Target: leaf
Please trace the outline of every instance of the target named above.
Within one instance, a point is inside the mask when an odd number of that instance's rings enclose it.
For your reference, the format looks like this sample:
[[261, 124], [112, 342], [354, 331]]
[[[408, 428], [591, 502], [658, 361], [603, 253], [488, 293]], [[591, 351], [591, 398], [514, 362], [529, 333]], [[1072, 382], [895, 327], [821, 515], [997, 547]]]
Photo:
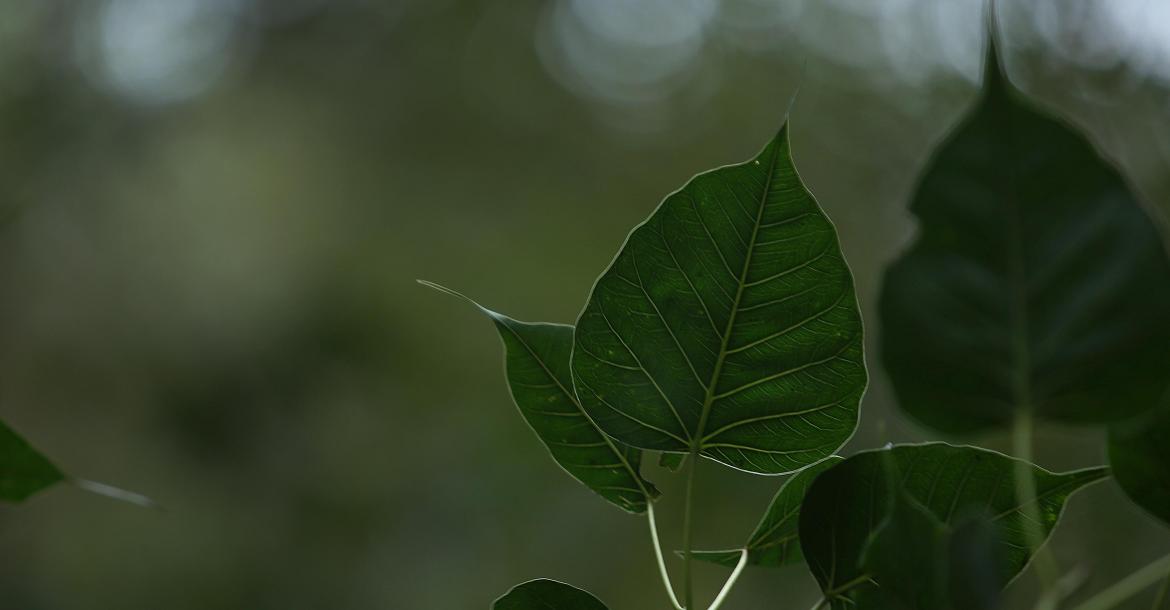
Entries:
[[639, 474], [641, 451], [617, 442], [603, 434], [582, 410], [571, 389], [569, 362], [574, 330], [569, 325], [521, 322], [485, 308], [462, 294], [432, 283], [420, 280], [421, 284], [469, 302], [493, 321], [505, 346], [506, 375], [513, 399], [523, 417], [559, 465], [572, 476], [610, 502], [631, 513], [643, 513], [646, 509], [646, 503], [659, 495], [657, 489]]
[[1111, 428], [1109, 436], [1108, 452], [1114, 478], [1131, 500], [1165, 523], [1170, 526], [1170, 402], [1150, 416], [1132, 424]]
[[607, 610], [606, 606], [590, 594], [582, 590], [560, 582], [546, 579], [537, 579], [518, 585], [493, 603], [492, 610]]
[[[876, 576], [862, 569], [860, 559], [872, 535], [888, 517], [891, 504], [891, 488], [902, 490], [925, 508], [945, 527], [973, 517], [986, 518], [995, 525], [999, 571], [992, 580], [1002, 588], [1024, 567], [1031, 555], [1026, 539], [1027, 518], [1022, 507], [1039, 515], [1042, 536], [1046, 538], [1056, 524], [1069, 494], [1108, 475], [1105, 467], [1055, 474], [1033, 465], [1026, 465], [1034, 473], [1038, 506], [1023, 507], [1017, 499], [1014, 480], [1018, 460], [987, 450], [935, 442], [860, 453], [834, 465], [816, 478], [804, 499], [799, 522], [800, 543], [809, 567], [835, 608], [845, 608], [875, 582]], [[883, 461], [892, 459], [898, 481], [888, 481]]]
[[20, 436], [5, 424], [0, 421], [0, 501], [17, 503], [44, 489], [64, 480], [64, 474], [46, 458], [34, 449]]
[[993, 528], [985, 518], [963, 518], [953, 527], [942, 524], [934, 514], [901, 490], [894, 490], [889, 514], [866, 547], [861, 563], [878, 585], [857, 590], [856, 600], [858, 609], [909, 610], [990, 610], [999, 607], [1001, 585], [996, 577], [1001, 572], [1001, 562], [993, 547], [999, 544]]
[[687, 454], [683, 453], [670, 453], [662, 452], [659, 457], [659, 465], [662, 467], [667, 469], [672, 472], [677, 472], [681, 467], [685, 461]]
[[1016, 411], [1027, 409], [1046, 419], [1080, 423], [1117, 421], [1154, 407], [1170, 379], [1170, 264], [1159, 232], [1118, 171], [1102, 158], [1082, 134], [1024, 100], [1006, 80], [989, 45], [983, 97], [975, 109], [947, 139], [928, 166], [910, 207], [921, 223], [917, 241], [886, 273], [880, 303], [882, 359], [903, 410], [924, 424], [949, 434], [1008, 425]]
[[858, 592], [858, 608], [885, 608], [909, 610], [944, 610], [950, 607], [949, 584], [949, 533], [947, 527], [927, 509], [899, 489], [893, 492], [888, 514], [863, 552], [860, 564], [879, 586], [866, 588]]
[[[798, 472], [785, 482], [773, 498], [764, 516], [749, 538], [744, 548], [748, 549], [748, 565], [771, 567], [779, 567], [801, 562], [803, 558], [799, 544], [798, 519], [800, 507], [808, 488], [821, 472], [842, 461], [840, 457], [832, 456]], [[741, 556], [741, 549], [721, 551], [699, 551], [691, 553], [694, 558], [732, 568], [736, 566]]]
[[835, 229], [797, 176], [784, 127], [754, 160], [700, 174], [666, 199], [648, 219], [632, 231], [618, 255], [596, 283], [578, 322], [572, 359], [574, 384], [583, 407], [603, 431], [624, 443], [645, 449], [675, 452], [693, 451], [733, 467], [765, 475], [791, 472], [830, 456], [849, 438], [856, 426], [858, 404], [867, 382], [862, 351], [862, 328], [851, 276], [838, 245]]

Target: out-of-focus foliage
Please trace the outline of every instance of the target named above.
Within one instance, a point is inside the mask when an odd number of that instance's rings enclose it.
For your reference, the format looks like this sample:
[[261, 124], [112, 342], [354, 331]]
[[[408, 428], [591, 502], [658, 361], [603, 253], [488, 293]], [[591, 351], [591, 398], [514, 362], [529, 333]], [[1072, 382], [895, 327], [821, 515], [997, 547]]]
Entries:
[[922, 224], [916, 243], [887, 272], [881, 300], [882, 361], [894, 384], [901, 408], [934, 429], [952, 433], [1009, 426], [1022, 410], [1047, 419], [1086, 423], [1120, 421], [1157, 406], [1170, 381], [1170, 263], [1162, 236], [1119, 173], [1100, 158], [1083, 136], [1024, 101], [1003, 76], [993, 47], [989, 46], [983, 97], [975, 110], [942, 145], [927, 169], [910, 207]]
[[1109, 462], [1116, 481], [1135, 502], [1150, 513], [1170, 526], [1170, 403], [1145, 417], [1116, 426], [1109, 433]]
[[[604, 506], [546, 459], [540, 443], [512, 417], [504, 379], [485, 359], [498, 356], [498, 341], [471, 319], [461, 322], [412, 281], [439, 278], [521, 318], [573, 322], [590, 283], [652, 204], [696, 172], [754, 153], [799, 85], [791, 133], [803, 178], [837, 226], [866, 320], [873, 320], [880, 271], [904, 246], [915, 227], [904, 204], [932, 148], [976, 96], [982, 37], [981, 2], [891, 1], [534, 2], [309, 0], [0, 0], [0, 415], [62, 464], [85, 465], [85, 475], [150, 492], [170, 509], [163, 515], [50, 489], [18, 507], [0, 507], [0, 555], [0, 599], [26, 610], [476, 608], [523, 578], [544, 575], [580, 583], [616, 608], [653, 608], [662, 601], [647, 547], [615, 557], [612, 550], [645, 538], [645, 524]], [[1170, 210], [1170, 145], [1164, 23], [1158, 2], [1003, 2], [1009, 72], [1018, 87], [1084, 126], [1155, 212]], [[1117, 580], [1170, 544], [1170, 535], [1111, 486], [1097, 485], [1070, 506], [1050, 545], [1091, 574], [1085, 592]], [[779, 483], [732, 472], [716, 479], [711, 463], [696, 464], [710, 494], [696, 509], [708, 526], [695, 544], [714, 549], [748, 534]], [[896, 412], [885, 376], [875, 374], [863, 406], [866, 425], [845, 450], [922, 439], [923, 432]], [[815, 581], [796, 570], [747, 570], [727, 607], [765, 607], [780, 589], [807, 608], [819, 594]], [[1040, 463], [1062, 470], [1100, 463], [1096, 435], [1058, 427], [1042, 429]], [[664, 545], [678, 549], [676, 513], [663, 507]], [[719, 586], [725, 567], [698, 568], [699, 588]], [[1007, 602], [1028, 599], [1029, 579], [1019, 579]], [[524, 280], [504, 285], [488, 270], [505, 268]], [[1003, 448], [1004, 438], [989, 434], [978, 442]], [[682, 491], [664, 482], [664, 504]], [[648, 479], [666, 479], [648, 463]]]

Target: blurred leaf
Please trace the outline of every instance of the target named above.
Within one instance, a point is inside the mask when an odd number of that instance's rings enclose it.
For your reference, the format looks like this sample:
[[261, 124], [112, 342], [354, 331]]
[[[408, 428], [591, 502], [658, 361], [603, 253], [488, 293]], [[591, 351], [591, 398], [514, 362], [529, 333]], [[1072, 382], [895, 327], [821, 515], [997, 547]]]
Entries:
[[1123, 490], [1134, 502], [1170, 526], [1170, 403], [1148, 417], [1124, 426], [1115, 426], [1109, 433], [1109, 459], [1114, 477]]
[[1002, 564], [994, 546], [1000, 543], [986, 518], [963, 519], [953, 528], [944, 525], [927, 509], [902, 490], [894, 490], [889, 514], [864, 551], [861, 563], [879, 586], [866, 587], [857, 591], [857, 608], [891, 610], [992, 610], [1000, 606], [1000, 592], [1004, 585], [998, 579]]
[[597, 424], [617, 440], [642, 448], [676, 452], [697, 450], [716, 461], [754, 473], [788, 473], [828, 457], [848, 439], [856, 425], [858, 404], [867, 380], [862, 355], [862, 329], [850, 272], [843, 259], [834, 227], [802, 184], [792, 164], [786, 127], [752, 161], [699, 174], [680, 190], [667, 197], [657, 210], [631, 233], [621, 251], [596, 284], [578, 323], [573, 356], [574, 383], [583, 406]]
[[1002, 74], [993, 49], [986, 61], [985, 91], [981, 102], [939, 149], [927, 169], [910, 207], [920, 221], [920, 236], [910, 249], [888, 270], [880, 302], [882, 357], [903, 410], [920, 421], [943, 432], [960, 433], [1009, 424], [1016, 410], [1029, 409], [1044, 418], [1074, 422], [1116, 421], [1153, 407], [1170, 379], [1170, 265], [1159, 232], [1124, 180], [1079, 132], [1023, 100]]
[[659, 457], [659, 465], [673, 472], [677, 472], [683, 464], [687, 455], [686, 453], [672, 453], [662, 452]]
[[[745, 547], [748, 551], [748, 565], [778, 567], [801, 562], [803, 558], [799, 544], [798, 519], [800, 506], [809, 487], [818, 475], [844, 458], [832, 456], [798, 472], [783, 484], [772, 500], [764, 516], [751, 535]], [[722, 551], [696, 551], [691, 555], [698, 559], [734, 568], [740, 560], [741, 549]]]
[[646, 503], [659, 495], [657, 489], [639, 474], [641, 451], [616, 442], [603, 434], [588, 418], [572, 392], [569, 365], [574, 329], [568, 325], [521, 322], [485, 308], [462, 294], [429, 282], [419, 281], [424, 285], [467, 301], [489, 317], [495, 325], [505, 346], [506, 374], [513, 399], [524, 419], [535, 432], [557, 463], [576, 479], [618, 507], [633, 513], [646, 511]]
[[858, 608], [886, 608], [904, 610], [944, 610], [950, 607], [948, 589], [948, 529], [928, 510], [900, 490], [893, 492], [888, 514], [863, 552], [860, 563], [878, 586], [858, 590]]
[[[988, 518], [996, 528], [999, 573], [993, 579], [1001, 588], [1023, 569], [1031, 555], [1025, 537], [1027, 519], [1016, 496], [1014, 474], [1018, 460], [987, 450], [935, 442], [860, 453], [833, 466], [816, 478], [802, 503], [799, 528], [801, 546], [811, 570], [835, 608], [844, 608], [874, 582], [877, 576], [861, 569], [859, 561], [868, 542], [889, 515], [892, 489], [900, 489], [925, 508], [943, 525], [948, 526], [973, 517]], [[1056, 475], [1030, 464], [1034, 475], [1042, 534], [1046, 538], [1055, 526], [1069, 494], [1108, 475], [1103, 467]], [[888, 481], [883, 462], [892, 458], [899, 481]]]
[[34, 449], [20, 436], [5, 424], [0, 421], [0, 500], [10, 502], [20, 502], [32, 495], [63, 480], [65, 476], [55, 465]]
[[518, 585], [493, 603], [492, 610], [607, 610], [605, 605], [590, 594], [582, 590], [560, 582], [546, 579], [537, 579]]

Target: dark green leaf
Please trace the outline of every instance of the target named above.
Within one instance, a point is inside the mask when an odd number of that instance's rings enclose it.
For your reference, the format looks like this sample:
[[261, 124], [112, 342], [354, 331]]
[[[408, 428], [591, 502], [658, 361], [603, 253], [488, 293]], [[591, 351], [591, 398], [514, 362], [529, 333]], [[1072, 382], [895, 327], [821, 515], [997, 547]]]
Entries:
[[557, 581], [545, 579], [537, 579], [518, 585], [493, 603], [492, 610], [607, 610], [605, 605], [587, 592]]
[[1131, 499], [1157, 518], [1170, 525], [1170, 403], [1149, 416], [1133, 423], [1111, 429], [1109, 437], [1109, 457], [1114, 478]]
[[658, 491], [638, 473], [642, 452], [617, 442], [603, 434], [585, 414], [572, 391], [569, 364], [574, 329], [568, 325], [521, 322], [482, 307], [465, 296], [430, 282], [419, 283], [470, 302], [493, 321], [505, 346], [506, 376], [514, 401], [523, 417], [547, 448], [556, 462], [576, 479], [622, 509], [635, 513], [645, 512], [647, 502], [658, 496]]
[[576, 390], [586, 411], [607, 434], [632, 446], [671, 452], [697, 451], [724, 464], [755, 473], [788, 473], [826, 458], [847, 440], [856, 426], [858, 404], [867, 381], [862, 352], [862, 329], [851, 276], [838, 245], [835, 229], [800, 180], [791, 159], [785, 128], [754, 160], [701, 174], [663, 201], [657, 210], [631, 233], [621, 251], [596, 284], [578, 322], [572, 366]]
[[660, 454], [659, 459], [659, 465], [673, 472], [677, 472], [683, 464], [687, 455], [684, 453], [667, 453], [665, 452]]
[[63, 473], [8, 426], [0, 421], [0, 501], [20, 502], [32, 495], [64, 479]]
[[[887, 518], [891, 504], [891, 489], [900, 489], [924, 507], [946, 527], [968, 518], [985, 518], [995, 525], [999, 571], [992, 581], [1002, 587], [1024, 567], [1031, 555], [1026, 539], [1028, 517], [1021, 509], [1037, 514], [1044, 539], [1055, 526], [1069, 494], [1107, 475], [1107, 469], [1097, 468], [1056, 475], [1033, 465], [1025, 465], [1035, 476], [1036, 505], [1024, 507], [1017, 498], [1014, 478], [1019, 461], [998, 453], [972, 447], [957, 447], [940, 442], [859, 453], [825, 471], [812, 483], [801, 509], [799, 528], [801, 545], [807, 562], [834, 608], [845, 608], [874, 583], [875, 576], [861, 567], [860, 559], [870, 539]], [[892, 460], [898, 481], [887, 479], [885, 461]]]
[[1170, 380], [1170, 269], [1160, 233], [1117, 170], [1076, 130], [1022, 99], [1002, 74], [993, 50], [988, 56], [983, 99], [942, 146], [927, 168], [910, 207], [921, 223], [917, 242], [888, 270], [880, 303], [883, 360], [903, 409], [917, 420], [944, 432], [959, 433], [1008, 424], [1017, 410], [1027, 409], [1044, 418], [1074, 422], [1117, 421], [1153, 407]]
[[[840, 457], [833, 456], [800, 471], [784, 483], [772, 500], [764, 516], [751, 535], [745, 547], [748, 551], [748, 565], [775, 567], [801, 562], [803, 558], [799, 544], [798, 521], [800, 506], [809, 487], [818, 474], [841, 461]], [[724, 551], [699, 551], [692, 554], [694, 558], [734, 568], [740, 559], [741, 551], [736, 549]]]
[[858, 608], [884, 608], [903, 610], [947, 610], [949, 606], [948, 532], [946, 526], [928, 510], [901, 490], [893, 491], [888, 514], [863, 552], [860, 564], [878, 586], [860, 588], [856, 596]]

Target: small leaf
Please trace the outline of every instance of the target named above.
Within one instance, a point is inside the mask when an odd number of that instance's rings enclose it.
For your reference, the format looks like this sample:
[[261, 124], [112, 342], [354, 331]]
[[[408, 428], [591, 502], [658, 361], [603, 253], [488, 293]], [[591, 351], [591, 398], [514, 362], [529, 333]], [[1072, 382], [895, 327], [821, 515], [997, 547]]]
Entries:
[[[840, 457], [832, 456], [798, 472], [783, 484], [772, 500], [764, 516], [751, 535], [745, 547], [748, 551], [748, 565], [771, 567], [778, 567], [801, 562], [803, 558], [799, 543], [798, 520], [800, 507], [808, 488], [821, 472], [842, 461]], [[697, 559], [733, 568], [740, 561], [741, 549], [722, 551], [697, 551], [691, 555]]]
[[[1039, 515], [1042, 536], [1046, 538], [1056, 524], [1069, 494], [1108, 475], [1104, 467], [1056, 475], [1029, 463], [1028, 468], [1034, 473], [1038, 506], [1023, 507], [1016, 495], [1014, 476], [1019, 460], [979, 448], [954, 446], [943, 443], [928, 443], [860, 453], [836, 464], [818, 476], [809, 489], [802, 506], [799, 523], [800, 542], [807, 562], [834, 608], [845, 608], [873, 585], [876, 577], [859, 566], [868, 541], [889, 516], [892, 489], [900, 489], [925, 508], [945, 527], [973, 517], [986, 518], [995, 526], [999, 570], [993, 581], [1001, 588], [1023, 569], [1031, 555], [1026, 539], [1028, 523], [1024, 508]], [[891, 458], [899, 480], [888, 481], [884, 461]]]
[[1079, 131], [1021, 98], [1001, 72], [994, 51], [989, 45], [983, 98], [930, 161], [910, 207], [921, 223], [917, 241], [887, 272], [880, 301], [882, 359], [902, 408], [915, 419], [945, 433], [962, 433], [1008, 425], [1016, 411], [1026, 409], [1045, 419], [1084, 423], [1118, 421], [1154, 407], [1170, 381], [1170, 263], [1160, 233], [1123, 178]]
[[1134, 502], [1165, 523], [1170, 526], [1170, 402], [1152, 414], [1137, 422], [1114, 427], [1109, 433], [1109, 458], [1115, 480]]
[[492, 610], [607, 610], [606, 606], [590, 594], [582, 590], [560, 582], [546, 579], [537, 579], [518, 585], [493, 603]]
[[0, 501], [19, 502], [40, 491], [65, 479], [62, 472], [46, 458], [34, 449], [21, 437], [4, 423], [0, 421]]
[[667, 469], [672, 472], [677, 472], [681, 467], [685, 461], [687, 454], [685, 453], [672, 453], [662, 452], [659, 457], [659, 465], [662, 467]]
[[851, 275], [839, 247], [835, 229], [801, 181], [793, 165], [786, 128], [752, 161], [703, 173], [663, 201], [656, 211], [630, 234], [620, 252], [595, 285], [578, 322], [572, 360], [573, 379], [583, 407], [603, 431], [628, 445], [673, 453], [694, 451], [730, 466], [755, 473], [772, 474], [792, 472], [835, 453], [856, 428], [858, 404], [867, 380], [862, 351], [862, 328]]
[[612, 503], [629, 512], [643, 513], [647, 503], [659, 495], [657, 489], [639, 474], [641, 451], [617, 442], [603, 434], [585, 414], [571, 389], [569, 365], [573, 328], [567, 325], [521, 322], [482, 307], [462, 294], [429, 282], [419, 281], [424, 285], [469, 302], [493, 321], [505, 346], [506, 376], [514, 401], [523, 417], [549, 451], [555, 461], [573, 477]]

